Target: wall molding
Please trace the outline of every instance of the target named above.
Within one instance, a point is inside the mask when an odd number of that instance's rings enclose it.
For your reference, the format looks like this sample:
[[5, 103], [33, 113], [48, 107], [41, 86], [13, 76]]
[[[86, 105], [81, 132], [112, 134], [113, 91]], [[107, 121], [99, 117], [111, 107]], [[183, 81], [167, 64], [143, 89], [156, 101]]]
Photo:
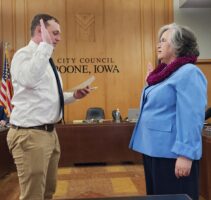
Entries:
[[211, 63], [211, 59], [200, 59], [196, 62], [199, 64], [210, 64]]

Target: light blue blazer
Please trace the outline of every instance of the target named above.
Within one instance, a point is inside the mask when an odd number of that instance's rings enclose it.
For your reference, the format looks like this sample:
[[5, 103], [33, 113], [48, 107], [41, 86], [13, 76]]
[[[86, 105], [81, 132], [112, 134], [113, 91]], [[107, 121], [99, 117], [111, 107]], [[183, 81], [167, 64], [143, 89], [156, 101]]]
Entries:
[[155, 85], [144, 88], [141, 99], [140, 115], [133, 132], [129, 147], [134, 150], [152, 157], [172, 158], [176, 158], [179, 156], [183, 156], [193, 160], [200, 160], [202, 153], [202, 130], [205, 116], [205, 112], [207, 101], [207, 82], [205, 77], [198, 67], [192, 64], [186, 64], [180, 68], [169, 77], [163, 81]]

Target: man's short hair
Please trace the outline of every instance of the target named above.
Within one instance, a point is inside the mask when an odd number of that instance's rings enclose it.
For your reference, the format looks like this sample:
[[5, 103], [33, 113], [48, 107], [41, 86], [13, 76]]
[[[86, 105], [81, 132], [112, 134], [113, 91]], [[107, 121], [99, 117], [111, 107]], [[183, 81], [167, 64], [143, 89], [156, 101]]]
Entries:
[[35, 35], [34, 34], [35, 29], [39, 24], [40, 26], [40, 19], [43, 19], [44, 24], [47, 26], [48, 26], [48, 22], [49, 20], [53, 20], [58, 23], [60, 22], [54, 17], [48, 14], [38, 14], [36, 15], [35, 15], [31, 23], [31, 36]]

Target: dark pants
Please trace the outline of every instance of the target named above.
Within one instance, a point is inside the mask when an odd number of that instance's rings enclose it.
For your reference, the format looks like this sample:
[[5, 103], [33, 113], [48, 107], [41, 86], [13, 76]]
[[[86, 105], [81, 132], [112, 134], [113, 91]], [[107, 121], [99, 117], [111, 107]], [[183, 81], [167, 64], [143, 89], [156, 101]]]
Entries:
[[145, 155], [143, 155], [144, 167], [145, 173], [146, 185], [147, 195], [173, 194], [186, 194], [190, 196], [193, 200], [198, 200], [199, 196], [199, 161], [193, 161], [191, 171], [189, 176], [187, 177], [182, 177], [178, 179], [175, 175], [175, 167], [176, 159], [158, 158], [152, 157]]

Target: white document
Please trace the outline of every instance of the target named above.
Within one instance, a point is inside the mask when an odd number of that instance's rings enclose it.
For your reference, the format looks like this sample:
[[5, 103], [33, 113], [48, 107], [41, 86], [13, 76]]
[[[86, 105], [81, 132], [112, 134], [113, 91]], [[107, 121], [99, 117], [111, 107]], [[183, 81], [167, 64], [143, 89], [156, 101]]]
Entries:
[[[84, 88], [91, 85], [91, 84], [95, 79], [94, 75], [93, 77], [92, 75], [91, 77], [87, 79], [87, 80], [76, 86], [68, 90], [69, 92]], [[97, 89], [97, 87], [93, 87], [93, 89]]]

